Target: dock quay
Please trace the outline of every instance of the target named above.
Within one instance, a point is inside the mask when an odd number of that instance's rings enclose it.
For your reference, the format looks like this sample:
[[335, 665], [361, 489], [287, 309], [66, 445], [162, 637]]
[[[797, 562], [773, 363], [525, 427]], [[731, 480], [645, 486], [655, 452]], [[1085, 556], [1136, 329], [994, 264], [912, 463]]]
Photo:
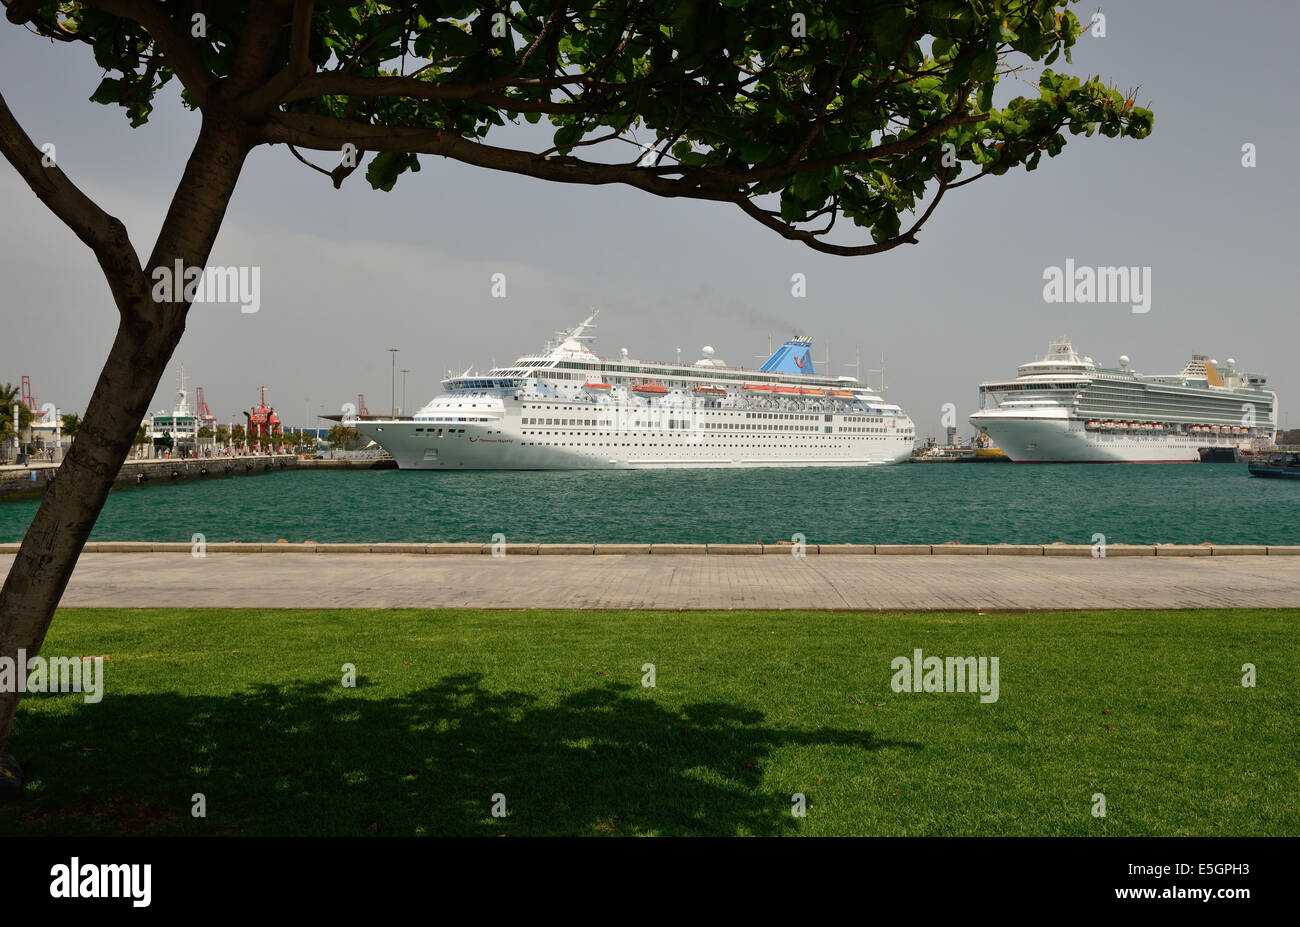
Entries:
[[[208, 544], [202, 557], [189, 544], [91, 543], [79, 560], [61, 607], [232, 608], [324, 608], [827, 609], [851, 611], [1024, 611], [1222, 608], [1295, 608], [1300, 579], [1300, 548], [1201, 548], [1201, 556], [1145, 547], [1149, 555], [1093, 557], [1084, 550], [1053, 557], [1042, 547], [994, 557], [992, 548], [974, 546], [975, 556], [944, 556], [939, 546], [915, 545], [915, 551], [829, 554], [828, 544], [815, 556], [774, 555], [760, 545], [602, 545], [520, 545], [497, 557], [488, 552], [492, 545], [346, 544]], [[17, 544], [0, 546], [0, 572], [8, 572]]]
[[[305, 463], [293, 454], [227, 456], [180, 459], [130, 459], [125, 462], [115, 481], [113, 489], [150, 484], [163, 484], [186, 480], [222, 478], [257, 475], [298, 467]], [[60, 465], [46, 462], [33, 462], [29, 464], [0, 466], [0, 500], [40, 497], [57, 478]]]

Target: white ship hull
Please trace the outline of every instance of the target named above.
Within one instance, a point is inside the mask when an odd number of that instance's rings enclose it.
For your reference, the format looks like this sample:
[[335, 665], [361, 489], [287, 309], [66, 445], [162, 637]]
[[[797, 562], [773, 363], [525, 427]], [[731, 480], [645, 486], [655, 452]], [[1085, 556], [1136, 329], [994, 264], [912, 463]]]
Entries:
[[1134, 463], [1199, 462], [1201, 449], [1252, 449], [1270, 444], [1276, 423], [1277, 395], [1264, 388], [1265, 376], [1238, 371], [1232, 358], [1222, 374], [1212, 359], [1198, 354], [1176, 375], [1143, 376], [1128, 369], [1129, 359], [1121, 355], [1119, 369], [1099, 367], [1090, 357], [1080, 356], [1066, 338], [1051, 344], [1045, 358], [1019, 366], [1015, 380], [987, 381], [980, 386], [980, 410], [969, 419], [1015, 463]]
[[425, 423], [405, 420], [355, 422], [354, 427], [383, 446], [403, 470], [489, 470], [729, 468], [781, 467], [857, 467], [901, 463], [909, 457], [914, 443], [911, 435], [883, 434], [864, 436], [822, 432], [804, 435], [727, 432], [721, 436], [698, 429], [685, 435], [660, 431], [536, 428], [512, 424], [509, 416], [488, 422], [459, 424], [452, 434], [439, 433]]
[[1213, 447], [1229, 449], [1243, 443], [1241, 438], [1228, 435], [1173, 435], [1130, 433], [1101, 433], [1087, 430], [1084, 420], [1060, 418], [1003, 416], [996, 413], [980, 413], [971, 417], [972, 423], [987, 433], [989, 438], [1015, 463], [1185, 463], [1200, 462], [1200, 448]]

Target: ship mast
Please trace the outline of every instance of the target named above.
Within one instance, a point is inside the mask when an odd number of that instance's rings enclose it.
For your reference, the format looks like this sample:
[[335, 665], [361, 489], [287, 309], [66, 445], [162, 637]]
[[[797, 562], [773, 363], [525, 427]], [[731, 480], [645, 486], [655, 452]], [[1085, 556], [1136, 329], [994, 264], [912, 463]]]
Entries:
[[885, 382], [886, 368], [885, 356], [882, 351], [881, 360], [881, 368], [876, 369], [874, 368], [868, 370], [868, 373], [877, 372], [881, 373], [880, 390], [883, 398], [887, 393], [887, 387]]
[[[845, 366], [854, 369], [855, 373], [854, 377], [855, 381], [861, 383], [861, 350], [859, 344], [855, 349], [855, 362], [851, 363], [846, 363]], [[829, 364], [828, 366], [828, 374], [829, 372]]]

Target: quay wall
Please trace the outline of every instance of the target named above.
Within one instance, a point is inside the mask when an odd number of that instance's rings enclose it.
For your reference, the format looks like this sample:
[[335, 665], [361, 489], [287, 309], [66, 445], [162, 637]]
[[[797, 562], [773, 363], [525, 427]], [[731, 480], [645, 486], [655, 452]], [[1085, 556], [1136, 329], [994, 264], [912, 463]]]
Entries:
[[[185, 480], [210, 479], [257, 475], [298, 467], [307, 462], [291, 454], [253, 456], [150, 460], [127, 460], [115, 480], [114, 489], [130, 486], [166, 484]], [[39, 497], [58, 479], [59, 466], [37, 462], [30, 466], [0, 468], [0, 500]], [[310, 461], [318, 465], [322, 461]]]

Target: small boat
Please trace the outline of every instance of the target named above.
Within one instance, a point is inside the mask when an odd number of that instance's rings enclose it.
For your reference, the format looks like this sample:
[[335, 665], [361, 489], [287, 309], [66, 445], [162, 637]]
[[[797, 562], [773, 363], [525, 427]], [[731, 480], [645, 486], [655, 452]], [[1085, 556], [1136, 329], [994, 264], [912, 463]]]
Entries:
[[853, 398], [854, 394], [848, 391], [830, 391], [827, 395], [838, 398], [842, 397]]
[[607, 394], [612, 389], [611, 384], [604, 382], [589, 381], [585, 383], [583, 389], [598, 394]]
[[726, 395], [726, 389], [721, 387], [698, 385], [691, 390], [696, 394], [715, 395]]
[[648, 382], [633, 387], [633, 391], [640, 394], [663, 395], [667, 394], [670, 390], [661, 383], [657, 382]]
[[1300, 452], [1294, 451], [1285, 452], [1271, 452], [1261, 459], [1253, 459], [1247, 464], [1250, 475], [1258, 477], [1300, 479]]
[[826, 394], [822, 389], [801, 389], [797, 391], [802, 395], [810, 395], [821, 396]]
[[746, 385], [743, 389], [753, 391], [771, 391], [772, 387], [769, 385]]
[[772, 393], [793, 394], [799, 394], [800, 390], [796, 388], [786, 387], [772, 387]]

